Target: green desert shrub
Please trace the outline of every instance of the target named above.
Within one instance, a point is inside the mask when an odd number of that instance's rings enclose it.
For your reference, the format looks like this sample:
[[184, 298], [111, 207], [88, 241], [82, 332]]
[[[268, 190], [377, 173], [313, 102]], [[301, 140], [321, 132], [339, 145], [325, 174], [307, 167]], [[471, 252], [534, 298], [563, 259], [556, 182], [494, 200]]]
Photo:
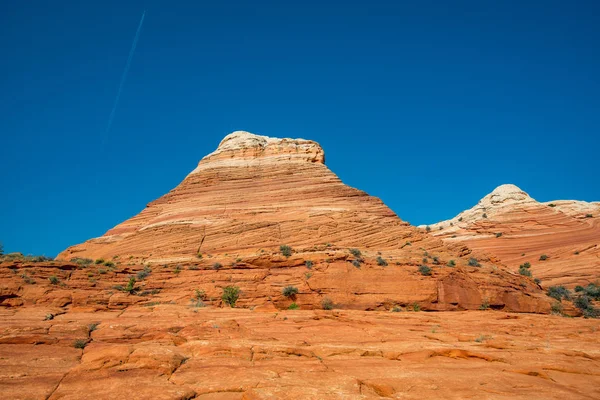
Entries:
[[307, 260], [305, 263], [306, 268], [311, 269], [313, 266], [313, 262], [311, 260]]
[[298, 293], [298, 288], [293, 286], [285, 286], [287, 287], [283, 288], [282, 293], [284, 296], [290, 298], [296, 296]]
[[223, 293], [221, 298], [223, 302], [227, 304], [231, 307], [234, 307], [236, 303], [239, 298], [240, 291], [239, 287], [233, 286], [227, 286], [223, 288]]
[[321, 303], [322, 309], [327, 310], [331, 310], [334, 308], [334, 304], [332, 300], [327, 297], [326, 297], [322, 299]]
[[218, 262], [215, 262], [212, 267], [213, 270], [220, 270], [222, 268], [222, 264]]
[[116, 265], [111, 261], [107, 261], [103, 263], [105, 264], [104, 265], [110, 268], [114, 267]]
[[540, 261], [544, 261], [548, 259], [549, 258], [546, 254], [542, 254], [539, 259]]
[[569, 290], [563, 286], [552, 286], [548, 288], [547, 293], [548, 296], [553, 298], [559, 301], [562, 301], [562, 299], [569, 300], [571, 299], [571, 294]]
[[351, 249], [349, 249], [350, 252], [353, 256], [358, 258], [361, 257], [362, 254], [360, 250], [355, 248]]
[[573, 303], [576, 307], [582, 311], [584, 317], [589, 318], [596, 318], [600, 316], [600, 311], [592, 306], [591, 298], [584, 294], [579, 296], [575, 299]]
[[286, 245], [281, 245], [280, 248], [280, 253], [286, 257], [290, 257], [292, 253], [292, 249], [290, 246]]
[[435, 256], [432, 257], [433, 264], [437, 264], [436, 265], [440, 264], [439, 257]]
[[287, 308], [290, 310], [296, 310], [300, 308], [297, 303], [293, 302], [295, 303], [289, 304], [291, 305]]
[[481, 265], [476, 258], [472, 257], [471, 257], [468, 262], [469, 267], [470, 266], [477, 267], [481, 267]]
[[100, 258], [95, 260], [95, 264], [100, 265], [98, 264], [103, 264], [105, 262], [104, 259]]
[[525, 263], [520, 265], [519, 268], [519, 274], [525, 276], [531, 277], [532, 275], [531, 271], [530, 270], [531, 264], [528, 262]]
[[86, 339], [76, 339], [73, 344], [74, 347], [78, 349], [83, 349], [87, 346], [88, 342], [88, 340]]
[[376, 260], [378, 265], [381, 266], [386, 266], [388, 265], [387, 261], [380, 256], [378, 256]]
[[504, 234], [500, 232], [495, 234], [496, 238], [498, 238], [502, 236]]
[[151, 273], [152, 271], [149, 266], [145, 266], [143, 269], [136, 274], [136, 278], [141, 281], [148, 277]]
[[586, 218], [592, 218], [593, 216], [593, 215], [588, 213], [588, 214], [585, 215]]
[[60, 281], [59, 278], [53, 275], [48, 278], [51, 284], [56, 285], [58, 285]]
[[427, 232], [430, 232], [431, 230], [430, 226], [426, 226], [426, 228], [425, 228]]
[[448, 267], [455, 267], [456, 264], [454, 260], [449, 260], [447, 264]]
[[431, 268], [425, 265], [420, 265], [418, 269], [420, 273], [424, 276], [428, 276], [431, 275]]
[[361, 263], [359, 259], [356, 259], [352, 261], [352, 265], [357, 268], [360, 268], [361, 267]]

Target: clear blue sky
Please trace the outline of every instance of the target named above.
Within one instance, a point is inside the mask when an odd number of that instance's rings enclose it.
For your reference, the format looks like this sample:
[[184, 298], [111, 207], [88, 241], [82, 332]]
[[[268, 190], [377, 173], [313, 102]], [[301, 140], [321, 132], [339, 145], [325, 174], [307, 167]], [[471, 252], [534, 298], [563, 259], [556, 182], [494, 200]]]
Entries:
[[[403, 219], [415, 224], [430, 223], [454, 216], [502, 183], [515, 183], [539, 201], [559, 199], [599, 200], [600, 100], [600, 3], [596, 1], [311, 1], [256, 1], [196, 2], [150, 1], [4, 1], [0, 7], [0, 239], [6, 250], [53, 256], [68, 246], [103, 234], [106, 230], [141, 211], [147, 203], [176, 186], [230, 131], [241, 130], [272, 136], [313, 138], [325, 148], [328, 166], [346, 183], [379, 197]], [[109, 135], [103, 136], [142, 10], [148, 11]]]

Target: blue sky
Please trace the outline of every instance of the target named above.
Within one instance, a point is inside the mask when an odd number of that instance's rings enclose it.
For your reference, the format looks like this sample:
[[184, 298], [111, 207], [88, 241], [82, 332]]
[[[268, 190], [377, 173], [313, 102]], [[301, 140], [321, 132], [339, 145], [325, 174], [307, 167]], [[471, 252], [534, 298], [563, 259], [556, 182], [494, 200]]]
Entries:
[[[403, 219], [415, 224], [431, 223], [454, 216], [502, 183], [515, 183], [539, 201], [559, 199], [600, 200], [598, 152], [600, 145], [600, 3], [591, 1], [417, 1], [318, 1], [290, 2], [257, 0], [216, 2], [118, 1], [27, 1], [3, 2], [0, 12], [0, 150], [0, 239], [6, 250], [53, 256], [68, 246], [103, 234], [106, 230], [141, 211], [147, 203], [176, 186], [203, 156], [214, 150], [224, 135], [238, 129], [271, 136], [301, 137], [318, 141], [326, 150], [327, 164], [344, 182], [379, 197]], [[145, 20], [109, 135], [105, 131], [134, 35], [143, 10], [147, 10]]]

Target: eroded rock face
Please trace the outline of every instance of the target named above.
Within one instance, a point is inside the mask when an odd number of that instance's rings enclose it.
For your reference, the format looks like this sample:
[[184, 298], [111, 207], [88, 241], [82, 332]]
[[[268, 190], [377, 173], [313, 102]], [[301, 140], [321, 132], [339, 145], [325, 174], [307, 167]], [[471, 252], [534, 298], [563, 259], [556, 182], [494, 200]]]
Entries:
[[[124, 311], [68, 312], [44, 321], [44, 316], [57, 310], [40, 306], [0, 310], [0, 393], [7, 399], [162, 399], [166, 400], [199, 399], [381, 399], [468, 398], [555, 399], [600, 397], [600, 341], [598, 320], [568, 319], [557, 316], [482, 311], [427, 313], [404, 310], [397, 312], [373, 312], [337, 310], [263, 312], [244, 309], [191, 308], [187, 306], [165, 304], [148, 307], [132, 306]], [[83, 349], [73, 347], [76, 340], [86, 344]]]
[[[281, 288], [290, 285], [300, 288], [299, 305], [317, 309], [324, 297], [330, 297], [344, 308], [371, 310], [397, 304], [419, 303], [422, 308], [434, 310], [477, 309], [484, 301], [491, 301], [499, 309], [530, 312], [549, 312], [550, 303], [538, 286], [513, 273], [497, 267], [492, 259], [481, 258], [483, 267], [475, 268], [467, 266], [471, 251], [463, 246], [449, 246], [401, 220], [377, 198], [345, 185], [323, 163], [325, 154], [317, 143], [301, 139], [275, 139], [243, 132], [235, 132], [224, 138], [217, 150], [201, 160], [197, 168], [169, 193], [148, 205], [141, 213], [110, 230], [102, 237], [71, 247], [59, 255], [60, 259], [69, 260], [73, 257], [103, 258], [109, 260], [118, 256], [121, 268], [139, 268], [142, 263], [151, 264], [153, 270], [166, 263], [171, 271], [178, 263], [184, 268], [180, 282], [167, 274], [164, 278], [165, 289], [172, 283], [191, 293], [193, 285], [218, 294], [223, 286], [234, 283], [246, 293], [241, 301], [245, 307], [273, 304], [278, 308], [288, 307], [281, 299]], [[421, 264], [430, 264], [431, 275], [422, 275], [418, 269]], [[291, 246], [293, 254], [287, 257], [280, 253], [280, 245]], [[349, 248], [359, 249], [363, 255], [351, 255]], [[446, 266], [453, 259], [457, 268]], [[110, 307], [118, 307], [120, 303], [111, 301]], [[310, 269], [305, 266], [308, 261], [315, 266]], [[77, 272], [71, 279], [79, 279]], [[114, 301], [124, 301], [114, 296]]]
[[429, 226], [431, 235], [442, 239], [447, 243], [461, 243], [476, 251], [481, 251], [505, 264], [516, 271], [521, 263], [530, 262], [532, 275], [541, 279], [545, 286], [562, 284], [571, 287], [579, 284], [583, 285], [600, 279], [600, 204], [596, 202], [568, 201], [554, 201], [543, 203], [538, 202], [514, 185], [502, 185], [486, 196], [475, 207], [462, 212], [452, 219]]

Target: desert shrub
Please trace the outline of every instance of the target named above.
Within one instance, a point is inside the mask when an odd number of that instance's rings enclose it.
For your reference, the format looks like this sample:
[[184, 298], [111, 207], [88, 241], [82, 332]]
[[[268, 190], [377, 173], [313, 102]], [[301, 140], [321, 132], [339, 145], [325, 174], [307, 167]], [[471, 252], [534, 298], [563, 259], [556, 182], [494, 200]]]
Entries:
[[455, 267], [456, 264], [454, 260], [449, 260], [447, 264], [448, 267]]
[[426, 226], [426, 228], [425, 228], [427, 232], [430, 232], [431, 230], [430, 226]]
[[562, 315], [563, 310], [563, 306], [561, 302], [554, 302], [551, 306], [551, 311], [553, 314]]
[[476, 258], [471, 257], [468, 262], [469, 267], [470, 266], [477, 267], [481, 267], [481, 265]]
[[360, 268], [361, 267], [361, 263], [359, 259], [356, 259], [352, 261], [352, 265], [357, 268]]
[[331, 310], [334, 308], [334, 304], [332, 300], [327, 297], [325, 297], [321, 302], [322, 309], [327, 310]]
[[222, 264], [218, 262], [217, 262], [213, 264], [212, 269], [214, 270], [218, 270], [222, 268]]
[[351, 249], [349, 249], [350, 253], [355, 257], [361, 257], [362, 254], [360, 250], [355, 248]]
[[440, 264], [439, 257], [435, 256], [433, 258], [432, 256], [433, 264], [439, 265], [437, 264]]
[[498, 238], [502, 236], [504, 234], [500, 232], [495, 234], [496, 238]]
[[151, 274], [152, 270], [147, 266], [145, 266], [143, 270], [138, 272], [136, 275], [136, 276], [138, 280], [142, 280], [149, 276]]
[[398, 306], [394, 306], [391, 311], [394, 312], [400, 312], [403, 310]]
[[425, 256], [422, 260], [422, 262], [426, 264], [427, 262], [428, 264], [428, 258], [426, 257]]
[[20, 276], [24, 281], [25, 283], [30, 284], [34, 284], [36, 283], [34, 279], [28, 276], [26, 273], [22, 273]]
[[579, 292], [583, 292], [583, 294], [595, 300], [600, 300], [600, 286], [599, 286], [595, 284], [591, 283], [584, 287], [579, 286], [575, 288], [575, 291]]
[[556, 205], [557, 204], [551, 203], [547, 206], [552, 207], [556, 207]]
[[549, 258], [546, 254], [542, 254], [539, 259], [540, 261], [544, 261], [548, 259]]
[[290, 246], [286, 245], [281, 245], [280, 248], [280, 253], [286, 257], [290, 257], [292, 253], [292, 249]]
[[309, 260], [308, 259], [305, 263], [305, 266], [309, 269], [311, 269], [313, 266], [313, 262]]
[[548, 296], [553, 298], [559, 301], [562, 301], [563, 297], [566, 301], [571, 299], [571, 295], [570, 291], [563, 286], [552, 286], [548, 288], [547, 293]]
[[416, 303], [413, 303], [411, 307], [412, 307], [412, 310], [416, 312], [420, 311], [421, 308], [419, 304], [415, 302]]
[[182, 271], [182, 266], [179, 264], [177, 264], [174, 269], [173, 272], [173, 273], [178, 274]]
[[593, 215], [588, 213], [588, 214], [585, 215], [585, 218], [592, 218], [593, 216]]
[[60, 281], [59, 278], [53, 275], [48, 278], [51, 284], [55, 285], [59, 284]]
[[282, 293], [284, 296], [289, 298], [293, 297], [298, 294], [298, 288], [297, 288], [293, 286], [285, 286], [287, 287], [283, 288]]
[[290, 310], [296, 310], [300, 308], [295, 302], [291, 304], [290, 305], [288, 308]]
[[110, 268], [114, 267], [116, 265], [111, 261], [107, 261], [103, 263], [105, 264], [104, 265]]
[[481, 216], [484, 218], [488, 218], [487, 214], [485, 213]]
[[105, 274], [108, 272], [104, 269], [100, 269], [102, 268], [98, 269], [98, 273], [101, 274]]
[[486, 310], [490, 308], [489, 301], [486, 299], [485, 298], [479, 308], [481, 310]]
[[188, 268], [188, 270], [199, 270], [199, 267], [196, 265], [190, 265]]
[[196, 258], [202, 259], [203, 257], [202, 253], [199, 251], [198, 251], [196, 255], [198, 257]]
[[87, 266], [93, 263], [94, 261], [94, 260], [87, 258], [83, 258], [75, 257], [70, 260], [70, 261], [79, 265], [80, 266]]
[[74, 347], [78, 349], [83, 349], [87, 346], [88, 342], [88, 340], [86, 339], [76, 339], [73, 344]]
[[378, 265], [381, 266], [386, 266], [388, 265], [387, 261], [380, 256], [378, 256], [376, 260]]
[[91, 332], [95, 331], [100, 323], [98, 322], [94, 323], [92, 323], [88, 325], [88, 331]]
[[204, 290], [199, 289], [195, 289], [195, 291], [194, 298], [197, 300], [205, 300], [206, 298], [206, 294]]
[[457, 220], [460, 222], [464, 221], [463, 220], [463, 217], [461, 217]]
[[206, 307], [206, 306], [205, 302], [201, 299], [191, 299], [191, 307], [197, 308], [201, 308]]
[[44, 320], [53, 320], [55, 316], [55, 315], [51, 313], [47, 313], [49, 314], [46, 314]]
[[104, 259], [100, 258], [95, 260], [95, 264], [100, 265], [98, 264], [102, 264], [104, 263]]
[[240, 291], [239, 287], [233, 286], [227, 286], [223, 288], [223, 293], [221, 298], [223, 302], [227, 304], [231, 307], [234, 307], [236, 303], [239, 298]]
[[531, 277], [532, 275], [531, 271], [530, 270], [531, 264], [528, 262], [525, 263], [520, 265], [519, 268], [519, 274], [525, 276]]
[[424, 276], [428, 276], [431, 275], [431, 268], [425, 265], [420, 265], [418, 269], [420, 273]]
[[579, 296], [575, 299], [573, 303], [576, 307], [582, 311], [584, 317], [589, 318], [596, 318], [600, 316], [600, 310], [594, 308], [591, 302], [591, 298], [584, 294]]
[[534, 278], [534, 283], [538, 285], [539, 285], [541, 284], [541, 280], [538, 278]]

